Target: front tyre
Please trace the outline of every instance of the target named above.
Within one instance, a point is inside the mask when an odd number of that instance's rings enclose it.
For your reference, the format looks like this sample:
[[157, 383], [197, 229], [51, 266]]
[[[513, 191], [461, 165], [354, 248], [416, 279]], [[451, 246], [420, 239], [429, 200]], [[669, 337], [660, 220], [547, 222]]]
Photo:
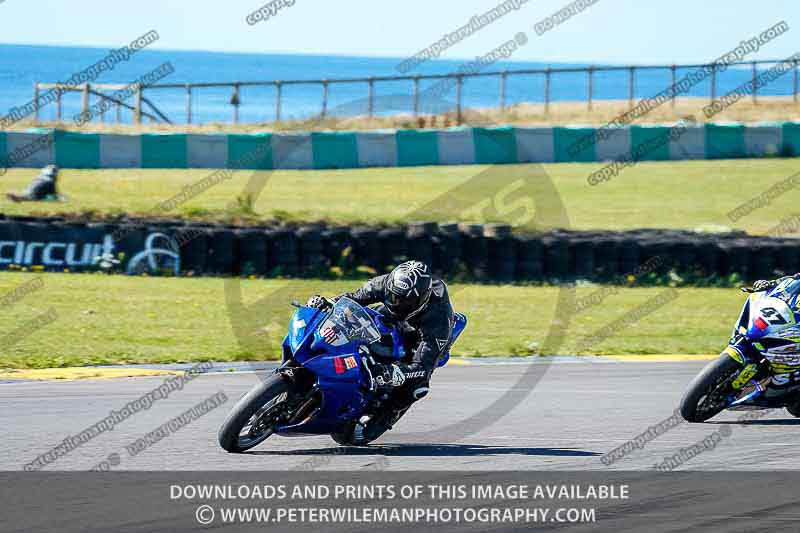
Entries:
[[279, 374], [275, 374], [251, 389], [245, 396], [240, 399], [230, 412], [220, 428], [218, 436], [219, 443], [222, 448], [231, 453], [241, 453], [261, 443], [274, 433], [274, 429], [280, 419], [286, 417], [287, 406], [291, 391], [289, 383]]
[[722, 354], [719, 358], [709, 363], [692, 381], [680, 404], [680, 413], [687, 422], [704, 422], [724, 410], [727, 406], [726, 398], [730, 388], [730, 383], [742, 368], [741, 364], [736, 361], [726, 354]]

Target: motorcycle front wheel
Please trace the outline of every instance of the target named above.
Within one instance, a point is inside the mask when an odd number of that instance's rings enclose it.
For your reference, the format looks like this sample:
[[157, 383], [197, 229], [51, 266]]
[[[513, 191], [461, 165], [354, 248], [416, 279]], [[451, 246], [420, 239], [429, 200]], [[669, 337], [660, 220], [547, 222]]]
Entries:
[[718, 414], [727, 407], [725, 400], [730, 387], [730, 383], [742, 368], [741, 364], [736, 361], [726, 354], [722, 354], [719, 358], [709, 363], [692, 381], [680, 404], [680, 413], [687, 422], [703, 422]]
[[274, 374], [256, 386], [237, 402], [221, 426], [218, 436], [219, 443], [222, 448], [231, 453], [240, 453], [260, 444], [274, 433], [274, 429], [280, 419], [287, 417], [287, 409], [291, 394], [290, 384], [280, 375]]

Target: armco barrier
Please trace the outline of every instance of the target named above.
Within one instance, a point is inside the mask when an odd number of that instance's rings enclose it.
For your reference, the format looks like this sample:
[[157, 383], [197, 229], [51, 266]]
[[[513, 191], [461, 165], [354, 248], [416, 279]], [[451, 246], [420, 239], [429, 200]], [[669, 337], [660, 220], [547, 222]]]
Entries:
[[[345, 132], [220, 134], [148, 133], [133, 135], [71, 132], [41, 129], [0, 133], [0, 166], [19, 167], [40, 167], [50, 162], [69, 168], [237, 168], [266, 170], [271, 169], [323, 169], [437, 165], [572, 162], [594, 162], [633, 158], [640, 146], [650, 147], [637, 157], [644, 160], [673, 160], [784, 156], [800, 156], [800, 123], [787, 123], [715, 124], [689, 126], [678, 136], [670, 137], [671, 125], [632, 126], [616, 129], [604, 136], [595, 136], [596, 129], [591, 127], [466, 127], [437, 130], [404, 130]], [[39, 139], [46, 140], [51, 133], [53, 142], [21, 161], [11, 153]], [[597, 142], [581, 143], [588, 136]]]
[[598, 281], [620, 280], [630, 275], [639, 276], [642, 269], [661, 275], [670, 271], [694, 279], [714, 275], [738, 274], [744, 281], [800, 272], [800, 239], [756, 237], [739, 232], [724, 234], [702, 234], [674, 230], [598, 231], [576, 232], [556, 230], [543, 234], [517, 235], [504, 225], [413, 223], [406, 226], [384, 227], [327, 227], [321, 224], [239, 227], [165, 220], [140, 220], [81, 222], [57, 218], [7, 217], [0, 219], [0, 268], [79, 272], [97, 270], [100, 257], [107, 254], [121, 260], [116, 269], [128, 274], [211, 275], [313, 277], [356, 272], [381, 274], [405, 259], [419, 259], [430, 263], [435, 271], [447, 277], [463, 274], [480, 281], [498, 282], [584, 279]]

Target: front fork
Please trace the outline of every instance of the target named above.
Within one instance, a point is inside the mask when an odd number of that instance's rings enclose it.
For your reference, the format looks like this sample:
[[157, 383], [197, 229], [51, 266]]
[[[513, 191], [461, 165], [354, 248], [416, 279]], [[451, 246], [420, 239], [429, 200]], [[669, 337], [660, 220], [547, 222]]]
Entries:
[[769, 376], [769, 368], [768, 361], [753, 347], [751, 342], [745, 336], [736, 336], [731, 342], [723, 351], [721, 355], [727, 355], [739, 363], [743, 368], [732, 382], [731, 386], [734, 390], [738, 391], [750, 383], [760, 390], [761, 386], [759, 382]]

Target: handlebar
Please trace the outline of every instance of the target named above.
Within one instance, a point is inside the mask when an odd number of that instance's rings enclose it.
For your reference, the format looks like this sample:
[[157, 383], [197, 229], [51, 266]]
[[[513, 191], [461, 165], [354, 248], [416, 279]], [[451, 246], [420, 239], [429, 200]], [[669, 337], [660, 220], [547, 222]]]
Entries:
[[[335, 305], [335, 301], [323, 296], [318, 296], [324, 301], [325, 305], [322, 309], [330, 309]], [[294, 307], [299, 308], [303, 307], [305, 305], [296, 300], [293, 300], [290, 304]]]

